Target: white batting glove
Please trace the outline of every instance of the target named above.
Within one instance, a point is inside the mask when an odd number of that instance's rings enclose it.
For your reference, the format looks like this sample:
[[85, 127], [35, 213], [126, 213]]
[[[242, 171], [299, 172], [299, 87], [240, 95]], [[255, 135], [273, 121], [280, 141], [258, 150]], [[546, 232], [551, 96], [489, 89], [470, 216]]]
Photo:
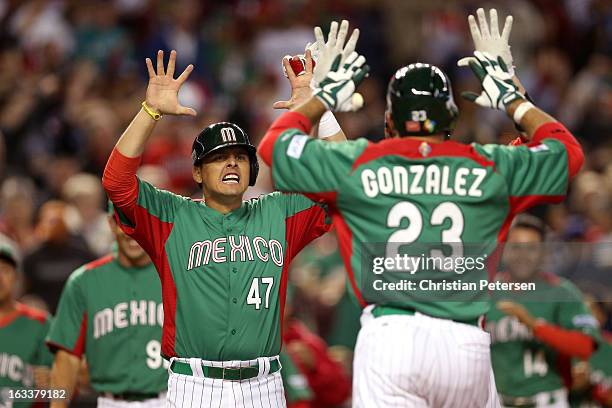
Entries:
[[[335, 20], [331, 23], [327, 41], [325, 41], [324, 35], [322, 29], [318, 26], [314, 28], [315, 43], [307, 45], [307, 49], [310, 49], [313, 54], [313, 58], [316, 62], [311, 83], [311, 88], [316, 89], [320, 87], [319, 85], [325, 78], [338, 54], [341, 56], [339, 67], [343, 66], [350, 55], [354, 52], [360, 33], [359, 29], [354, 29], [347, 42], [346, 39], [349, 28], [349, 24], [347, 20], [342, 20], [338, 28], [338, 24]], [[363, 106], [363, 98], [359, 93], [354, 93], [352, 98], [344, 102], [345, 106], [342, 106], [341, 111], [355, 111], [359, 109]]]
[[489, 107], [505, 111], [507, 106], [512, 102], [518, 99], [525, 99], [524, 95], [521, 94], [512, 79], [512, 75], [509, 73], [504, 61], [499, 55], [497, 58], [489, 54], [476, 51], [473, 56], [466, 59], [470, 67], [481, 83], [483, 88], [482, 92], [478, 94], [471, 92], [463, 92], [461, 96], [484, 107]]
[[[514, 70], [513, 59], [510, 48], [509, 39], [513, 21], [513, 16], [507, 16], [505, 22], [502, 32], [499, 32], [498, 18], [496, 9], [491, 9], [489, 13], [490, 18], [488, 23], [484, 9], [480, 7], [477, 11], [478, 23], [473, 15], [469, 15], [468, 20], [471, 34], [476, 51], [487, 53], [495, 57], [501, 57], [506, 65], [508, 73], [514, 77]], [[468, 66], [469, 62], [469, 58], [464, 58], [458, 61], [458, 66]]]
[[353, 51], [347, 58], [344, 64], [340, 64], [342, 56], [341, 53], [337, 53], [329, 70], [325, 74], [323, 79], [314, 90], [314, 94], [330, 111], [339, 112], [353, 111], [359, 109], [363, 103], [363, 98], [355, 98], [355, 89], [364, 78], [369, 70], [369, 66], [365, 64], [365, 57], [361, 56]]

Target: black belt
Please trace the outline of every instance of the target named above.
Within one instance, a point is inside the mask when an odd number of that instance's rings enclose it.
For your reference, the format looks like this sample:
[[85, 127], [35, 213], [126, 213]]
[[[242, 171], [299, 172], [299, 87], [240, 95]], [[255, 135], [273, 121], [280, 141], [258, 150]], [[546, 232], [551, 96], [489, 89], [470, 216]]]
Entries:
[[149, 399], [155, 399], [160, 398], [162, 393], [151, 393], [129, 392], [117, 393], [103, 392], [101, 395], [106, 398], [117, 400], [132, 401], [143, 401]]

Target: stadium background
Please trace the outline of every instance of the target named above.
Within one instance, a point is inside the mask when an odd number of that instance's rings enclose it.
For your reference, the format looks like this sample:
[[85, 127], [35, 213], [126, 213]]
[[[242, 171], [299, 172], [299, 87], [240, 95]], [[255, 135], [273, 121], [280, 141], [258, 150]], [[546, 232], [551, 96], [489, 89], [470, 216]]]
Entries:
[[[604, 0], [522, 0], [487, 2], [468, 0], [395, 1], [391, 0], [296, 0], [180, 1], [126, 0], [104, 1], [0, 0], [0, 240], [12, 240], [23, 256], [21, 300], [53, 312], [64, 282], [75, 267], [107, 252], [111, 241], [105, 214], [105, 200], [99, 179], [112, 147], [139, 107], [146, 85], [145, 56], [152, 57], [157, 49], [178, 50], [177, 71], [194, 62], [195, 69], [180, 95], [182, 103], [199, 111], [197, 119], [165, 117], [157, 128], [144, 156], [145, 174], [156, 185], [190, 197], [198, 192], [191, 178], [190, 146], [198, 131], [213, 121], [230, 120], [245, 128], [256, 145], [278, 112], [272, 109], [272, 103], [289, 97], [289, 86], [281, 71], [281, 56], [300, 53], [311, 38], [313, 25], [327, 26], [331, 20], [345, 18], [362, 30], [358, 50], [365, 55], [373, 71], [361, 88], [366, 107], [358, 114], [337, 114], [339, 122], [349, 138], [366, 137], [375, 141], [383, 135], [384, 93], [387, 80], [397, 67], [416, 61], [438, 64], [450, 74], [456, 93], [479, 86], [469, 69], [458, 69], [455, 62], [473, 49], [465, 17], [479, 7], [496, 7], [503, 18], [508, 12], [515, 17], [510, 42], [519, 77], [537, 104], [563, 122], [584, 143], [586, 163], [564, 204], [537, 208], [533, 212], [547, 221], [552, 241], [594, 243], [612, 242], [612, 3]], [[291, 277], [295, 289], [292, 297], [295, 314], [330, 344], [329, 352], [350, 370], [351, 351], [358, 328], [358, 310], [346, 296], [343, 269], [334, 236], [330, 234], [309, 247], [294, 264]], [[456, 97], [461, 114], [453, 138], [463, 141], [506, 143], [514, 136], [513, 124], [498, 112], [481, 109]], [[247, 193], [253, 197], [271, 190], [267, 169], [263, 169], [256, 186]], [[609, 244], [599, 266], [611, 268], [612, 256]], [[606, 329], [611, 329], [609, 303]], [[612, 296], [599, 294], [600, 300], [610, 301]], [[570, 277], [578, 271], [565, 268]]]

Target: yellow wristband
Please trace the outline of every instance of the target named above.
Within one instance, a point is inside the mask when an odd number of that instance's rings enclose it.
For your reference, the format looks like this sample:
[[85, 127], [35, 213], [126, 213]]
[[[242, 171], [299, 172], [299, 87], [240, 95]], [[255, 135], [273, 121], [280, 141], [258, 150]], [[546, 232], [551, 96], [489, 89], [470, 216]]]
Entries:
[[159, 121], [162, 117], [162, 114], [156, 112], [149, 107], [146, 103], [146, 101], [143, 101], [141, 105], [145, 112], [151, 116], [155, 121]]

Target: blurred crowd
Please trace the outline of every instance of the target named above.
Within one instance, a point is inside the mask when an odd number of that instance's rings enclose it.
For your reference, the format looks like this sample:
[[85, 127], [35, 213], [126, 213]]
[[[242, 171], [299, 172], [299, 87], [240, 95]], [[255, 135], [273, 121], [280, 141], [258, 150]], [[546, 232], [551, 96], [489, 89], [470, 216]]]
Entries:
[[[383, 132], [386, 81], [399, 66], [418, 61], [439, 65], [450, 75], [456, 94], [479, 86], [469, 69], [456, 67], [456, 61], [473, 50], [466, 17], [478, 7], [496, 7], [502, 17], [511, 13], [515, 20], [510, 41], [518, 75], [536, 104], [563, 122], [582, 141], [587, 161], [564, 204], [538, 208], [533, 212], [547, 221], [553, 240], [586, 243], [612, 242], [612, 3], [604, 0], [519, 0], [507, 1], [453, 0], [404, 1], [386, 0], [233, 0], [213, 2], [190, 0], [0, 0], [0, 240], [13, 242], [22, 256], [23, 300], [54, 312], [65, 279], [78, 266], [110, 251], [112, 240], [105, 213], [105, 197], [100, 184], [101, 171], [118, 137], [140, 107], [146, 84], [145, 57], [153, 57], [157, 49], [178, 50], [177, 72], [192, 62], [196, 68], [179, 96], [182, 103], [198, 111], [197, 119], [165, 117], [160, 123], [144, 155], [142, 174], [158, 186], [190, 197], [198, 192], [191, 178], [190, 147], [197, 132], [210, 123], [227, 119], [245, 128], [256, 145], [278, 112], [272, 109], [272, 102], [289, 97], [289, 85], [282, 73], [281, 57], [302, 53], [315, 25], [327, 26], [332, 19], [345, 18], [362, 31], [358, 47], [373, 69], [361, 89], [366, 107], [358, 114], [338, 114], [338, 120], [349, 138], [381, 139]], [[295, 286], [293, 313], [330, 345], [329, 353], [350, 371], [351, 352], [359, 325], [357, 306], [349, 299], [335, 237], [328, 235], [309, 247], [295, 264], [292, 279]], [[465, 142], [506, 143], [515, 136], [514, 126], [500, 112], [481, 109], [457, 97], [461, 117], [452, 138]], [[250, 196], [272, 190], [265, 168]], [[612, 245], [603, 246], [595, 261], [612, 267]], [[309, 354], [297, 346], [295, 354]]]

